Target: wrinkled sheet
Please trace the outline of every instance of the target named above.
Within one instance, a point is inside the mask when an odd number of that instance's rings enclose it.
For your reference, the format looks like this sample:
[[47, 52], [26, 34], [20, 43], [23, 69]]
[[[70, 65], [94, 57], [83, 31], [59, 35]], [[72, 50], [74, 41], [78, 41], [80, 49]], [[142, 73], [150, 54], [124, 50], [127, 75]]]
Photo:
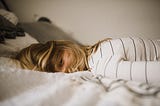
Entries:
[[81, 72], [77, 72], [68, 74], [62, 73], [50, 73], [27, 70], [18, 69], [11, 67], [0, 66], [0, 106], [160, 106], [160, 85], [156, 84], [148, 85], [143, 83], [130, 81], [126, 81], [121, 79], [113, 79], [97, 75], [93, 75], [92, 73], [87, 71]]

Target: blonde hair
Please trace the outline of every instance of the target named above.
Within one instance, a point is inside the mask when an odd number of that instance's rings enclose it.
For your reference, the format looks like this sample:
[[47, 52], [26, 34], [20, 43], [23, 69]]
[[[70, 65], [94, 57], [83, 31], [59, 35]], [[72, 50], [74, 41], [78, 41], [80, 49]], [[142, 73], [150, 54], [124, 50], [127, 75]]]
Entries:
[[53, 41], [48, 41], [47, 43], [43, 44], [39, 43], [37, 44], [33, 44], [26, 48], [22, 49], [18, 55], [16, 57], [17, 60], [19, 60], [22, 67], [22, 68], [27, 69], [40, 71], [51, 72], [55, 72], [60, 71], [59, 65], [63, 56], [64, 51], [70, 51], [73, 56], [72, 61], [72, 62], [67, 70], [65, 70], [66, 73], [70, 73], [72, 72], [79, 71], [90, 70], [88, 63], [88, 59], [91, 54], [91, 53], [96, 51], [100, 43], [101, 43], [104, 41], [109, 40], [107, 39], [104, 40], [99, 42], [92, 46], [88, 46], [82, 45], [77, 44], [70, 41], [61, 40]]

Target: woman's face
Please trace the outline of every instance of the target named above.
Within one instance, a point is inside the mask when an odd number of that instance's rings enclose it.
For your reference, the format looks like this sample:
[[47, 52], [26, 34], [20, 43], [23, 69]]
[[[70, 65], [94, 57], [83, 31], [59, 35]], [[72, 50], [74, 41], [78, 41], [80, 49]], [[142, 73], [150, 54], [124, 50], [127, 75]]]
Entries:
[[66, 50], [65, 50], [62, 56], [62, 59], [60, 61], [60, 69], [62, 72], [66, 72], [70, 66], [72, 62], [73, 57], [71, 52]]
[[[69, 69], [71, 64], [72, 64], [73, 60], [73, 56], [72, 52], [68, 50], [64, 50], [63, 53], [60, 54], [59, 56], [60, 56], [58, 60], [57, 59], [57, 63], [56, 67], [54, 67], [56, 73], [57, 72], [68, 72]], [[52, 62], [53, 66], [54, 66], [55, 62]], [[52, 60], [54, 61], [54, 57]]]
[[54, 48], [52, 55], [51, 55], [52, 57], [50, 61], [49, 59], [49, 63], [48, 67], [49, 66], [48, 70], [51, 70], [51, 72], [63, 72], [67, 73], [79, 71], [82, 71], [86, 69], [86, 57], [85, 53], [82, 48], [78, 45], [74, 44], [75, 43], [60, 41], [62, 42], [56, 42], [56, 45], [55, 43], [53, 50]]

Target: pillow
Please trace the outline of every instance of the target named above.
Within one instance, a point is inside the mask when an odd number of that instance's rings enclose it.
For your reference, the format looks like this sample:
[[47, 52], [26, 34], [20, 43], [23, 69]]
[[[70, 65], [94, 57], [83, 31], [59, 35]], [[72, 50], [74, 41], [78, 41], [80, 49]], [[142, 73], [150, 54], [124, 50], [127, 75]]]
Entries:
[[18, 17], [13, 13], [3, 9], [0, 9], [0, 15], [4, 16], [5, 18], [15, 25], [17, 25], [18, 21]]
[[21, 68], [20, 62], [18, 60], [6, 57], [0, 57], [0, 67], [8, 67], [17, 68]]
[[5, 43], [0, 43], [0, 56], [7, 57], [12, 57], [16, 56], [17, 53], [22, 49], [34, 43], [38, 43], [38, 41], [32, 37], [27, 33], [26, 32], [24, 37], [18, 37], [15, 39], [6, 39]]

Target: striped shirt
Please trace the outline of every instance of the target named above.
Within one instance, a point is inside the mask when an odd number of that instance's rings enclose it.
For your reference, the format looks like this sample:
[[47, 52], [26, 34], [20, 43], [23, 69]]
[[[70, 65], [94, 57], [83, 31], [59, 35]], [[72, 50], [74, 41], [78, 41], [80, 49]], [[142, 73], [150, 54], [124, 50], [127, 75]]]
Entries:
[[89, 61], [89, 65], [91, 69], [92, 73], [99, 74], [113, 78], [118, 78], [130, 80], [139, 81], [149, 83], [156, 82], [160, 82], [160, 76], [159, 78], [160, 72], [160, 41], [156, 40], [149, 40], [140, 38], [132, 37], [128, 37], [126, 38], [122, 38], [116, 39], [109, 41], [102, 42], [96, 52], [91, 54]]

